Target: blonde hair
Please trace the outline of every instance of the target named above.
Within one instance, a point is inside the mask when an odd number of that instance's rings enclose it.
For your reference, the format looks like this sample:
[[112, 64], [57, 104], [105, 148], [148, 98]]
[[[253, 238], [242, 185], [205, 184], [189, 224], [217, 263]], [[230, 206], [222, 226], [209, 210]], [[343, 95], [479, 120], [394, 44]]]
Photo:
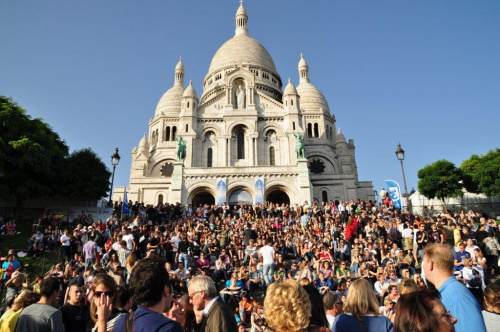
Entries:
[[500, 285], [494, 284], [490, 284], [485, 288], [484, 293], [484, 299], [485, 305], [487, 310], [494, 312], [497, 314], [500, 314]]
[[399, 291], [401, 295], [402, 295], [418, 291], [418, 286], [416, 282], [412, 279], [408, 278], [406, 278], [402, 280], [399, 286]]
[[359, 279], [354, 281], [349, 288], [346, 304], [344, 308], [346, 312], [350, 313], [355, 317], [361, 321], [366, 315], [371, 314], [378, 316], [379, 314], [379, 305], [372, 288], [370, 284], [367, 280], [363, 279]]
[[424, 249], [424, 257], [426, 256], [433, 261], [437, 268], [443, 271], [452, 273], [454, 268], [454, 254], [450, 246], [446, 244], [436, 243], [432, 243], [427, 245]]
[[301, 331], [309, 326], [309, 322], [311, 315], [311, 303], [308, 294], [303, 287], [299, 285], [296, 281], [287, 278], [285, 281], [272, 283], [267, 290], [267, 294], [264, 301], [264, 313], [268, 324], [277, 332], [286, 331], [294, 332]]
[[30, 305], [39, 301], [41, 297], [39, 293], [34, 292], [27, 289], [23, 289], [17, 296], [14, 301], [12, 306], [12, 310], [14, 311], [18, 311], [25, 308]]

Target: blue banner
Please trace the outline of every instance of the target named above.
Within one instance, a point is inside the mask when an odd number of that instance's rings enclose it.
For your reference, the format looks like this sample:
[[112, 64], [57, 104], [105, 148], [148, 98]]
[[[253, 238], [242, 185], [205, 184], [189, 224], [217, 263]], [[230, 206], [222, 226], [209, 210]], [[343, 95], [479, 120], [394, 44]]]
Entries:
[[392, 202], [394, 207], [399, 210], [401, 210], [402, 209], [401, 194], [400, 186], [399, 185], [396, 181], [392, 180], [387, 180], [385, 181], [388, 187], [388, 194]]
[[122, 215], [130, 215], [130, 208], [128, 202], [126, 189], [124, 189], [123, 203], [122, 208]]
[[225, 203], [223, 202], [227, 202], [227, 190], [226, 179], [224, 178], [217, 180], [217, 191], [216, 196], [217, 194], [216, 201], [216, 205], [219, 205]]
[[264, 202], [264, 180], [261, 178], [257, 178], [255, 182], [254, 187], [255, 195], [254, 204], [259, 204]]

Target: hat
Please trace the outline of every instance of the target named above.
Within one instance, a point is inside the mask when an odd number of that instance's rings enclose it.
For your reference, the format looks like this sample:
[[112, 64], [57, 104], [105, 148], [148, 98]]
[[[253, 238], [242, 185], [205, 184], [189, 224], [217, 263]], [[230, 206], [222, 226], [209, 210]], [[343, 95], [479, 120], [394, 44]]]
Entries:
[[76, 286], [83, 287], [84, 285], [84, 278], [80, 276], [79, 276], [71, 279], [68, 284], [68, 287], [71, 287], [73, 285], [78, 285]]

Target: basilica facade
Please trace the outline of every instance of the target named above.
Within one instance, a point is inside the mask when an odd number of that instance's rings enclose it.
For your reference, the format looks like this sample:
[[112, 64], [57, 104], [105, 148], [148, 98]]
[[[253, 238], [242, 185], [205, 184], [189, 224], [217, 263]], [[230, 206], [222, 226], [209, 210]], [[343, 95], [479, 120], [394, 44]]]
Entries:
[[[133, 150], [129, 187], [127, 187], [128, 199], [155, 205], [159, 203], [206, 204], [227, 202], [232, 205], [258, 203], [264, 201], [293, 204], [316, 201], [363, 199], [374, 199], [372, 182], [358, 180], [354, 142], [346, 139], [340, 130], [325, 98], [318, 88], [311, 83], [308, 64], [302, 54], [298, 58], [299, 85], [295, 86], [290, 79], [284, 85], [272, 58], [263, 45], [249, 36], [247, 11], [241, 4], [236, 13], [236, 28], [234, 37], [223, 44], [214, 55], [203, 83], [203, 90], [199, 98], [191, 82], [186, 84], [184, 80], [186, 69], [181, 57], [174, 71], [174, 84], [160, 99], [153, 117], [149, 122], [149, 131]], [[116, 187], [113, 200], [122, 200], [124, 188]], [[180, 144], [185, 145], [185, 155], [178, 154]]]

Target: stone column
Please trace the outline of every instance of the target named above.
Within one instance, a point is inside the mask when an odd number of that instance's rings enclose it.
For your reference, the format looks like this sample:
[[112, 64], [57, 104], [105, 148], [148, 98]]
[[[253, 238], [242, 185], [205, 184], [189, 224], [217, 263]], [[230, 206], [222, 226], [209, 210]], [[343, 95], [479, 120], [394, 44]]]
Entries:
[[308, 160], [304, 158], [300, 158], [297, 162], [297, 168], [299, 173], [298, 180], [299, 194], [299, 198], [300, 202], [294, 202], [299, 204], [303, 204], [306, 199], [310, 205], [313, 197], [312, 186], [310, 181], [308, 165]]
[[183, 199], [182, 195], [183, 181], [183, 170], [184, 166], [182, 161], [177, 161], [173, 162], [173, 170], [171, 184], [169, 189], [168, 200], [173, 204], [178, 203], [176, 202], [182, 203]]

